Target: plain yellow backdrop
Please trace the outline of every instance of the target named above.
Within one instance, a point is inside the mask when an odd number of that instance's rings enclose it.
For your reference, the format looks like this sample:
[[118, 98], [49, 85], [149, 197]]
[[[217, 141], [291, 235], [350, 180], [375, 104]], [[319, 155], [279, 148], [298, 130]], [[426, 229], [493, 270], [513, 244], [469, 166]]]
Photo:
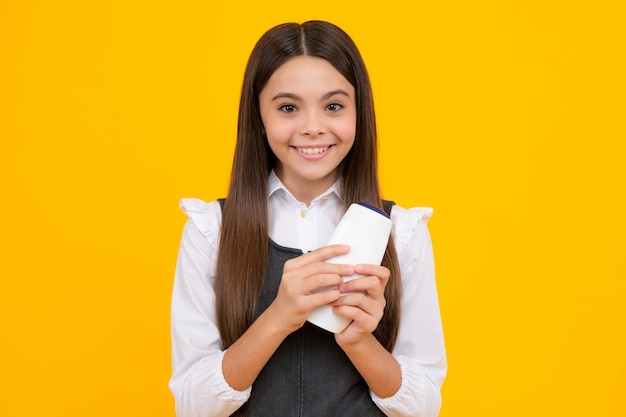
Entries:
[[225, 195], [235, 135], [237, 106], [244, 65], [256, 39], [278, 22], [326, 19], [341, 25], [356, 41], [370, 70], [377, 108], [384, 196], [404, 206], [423, 205], [436, 208], [430, 226], [436, 254], [438, 285], [449, 359], [441, 416], [626, 416], [626, 206], [624, 199], [626, 144], [626, 15], [623, 1], [527, 1], [285, 2], [1, 0], [0, 5], [0, 268], [0, 416], [174, 416], [173, 401], [166, 385], [170, 374], [169, 300], [179, 239], [185, 218], [176, 205], [182, 196], [211, 200]]

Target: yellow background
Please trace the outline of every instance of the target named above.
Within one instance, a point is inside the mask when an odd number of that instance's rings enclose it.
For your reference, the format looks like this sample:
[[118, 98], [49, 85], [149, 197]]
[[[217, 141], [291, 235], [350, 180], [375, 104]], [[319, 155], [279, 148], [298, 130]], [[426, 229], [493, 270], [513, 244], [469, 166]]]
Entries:
[[626, 207], [624, 196], [626, 144], [626, 15], [623, 1], [387, 1], [369, 5], [360, 1], [325, 2], [101, 1], [1, 1], [0, 6], [0, 261], [0, 416], [173, 416], [173, 401], [166, 386], [170, 374], [169, 301], [179, 237], [185, 218], [177, 208], [179, 197], [198, 197], [209, 200], [225, 195], [236, 128], [236, 114], [243, 68], [253, 44], [266, 29], [280, 22], [327, 18], [345, 28], [359, 45], [371, 73], [379, 122], [382, 179], [385, 196], [405, 206], [424, 205], [436, 207], [431, 224], [449, 363], [441, 416], [626, 416]]

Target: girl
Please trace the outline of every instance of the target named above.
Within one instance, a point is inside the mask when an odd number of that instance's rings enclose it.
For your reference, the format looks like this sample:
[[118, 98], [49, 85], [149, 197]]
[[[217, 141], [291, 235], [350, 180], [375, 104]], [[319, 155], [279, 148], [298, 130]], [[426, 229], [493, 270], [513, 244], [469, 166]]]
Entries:
[[[208, 203], [193, 199], [183, 199], [180, 206], [190, 219], [184, 228], [175, 277], [172, 307], [173, 375], [169, 385], [175, 397], [178, 416], [312, 416], [437, 416], [440, 406], [440, 388], [447, 369], [435, 282], [431, 243], [426, 223], [432, 211], [424, 208], [404, 209], [382, 200], [377, 175], [376, 130], [371, 87], [363, 60], [350, 37], [336, 26], [324, 21], [277, 25], [264, 34], [253, 49], [246, 68], [240, 103], [237, 141], [227, 199]], [[339, 219], [352, 202], [364, 202], [390, 211], [394, 227], [382, 265], [336, 265], [324, 261], [349, 251], [345, 245], [325, 246]], [[317, 306], [332, 305], [335, 313], [353, 320], [345, 330], [335, 335], [306, 322], [308, 316]], [[343, 283], [343, 277], [358, 273], [366, 276]], [[317, 292], [327, 286], [335, 290]]]

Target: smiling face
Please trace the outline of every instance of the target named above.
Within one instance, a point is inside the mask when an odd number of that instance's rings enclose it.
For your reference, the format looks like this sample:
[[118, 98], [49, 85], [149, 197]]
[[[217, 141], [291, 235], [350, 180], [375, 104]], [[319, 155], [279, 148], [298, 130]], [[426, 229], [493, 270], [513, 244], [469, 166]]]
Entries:
[[292, 194], [301, 201], [309, 205], [311, 200], [323, 192], [335, 182], [339, 174], [339, 165], [350, 150], [355, 140], [356, 128], [356, 108], [354, 87], [327, 61], [320, 58], [303, 55], [289, 59], [273, 73], [261, 92], [259, 98], [260, 113], [268, 143], [277, 160], [274, 168], [278, 176]]

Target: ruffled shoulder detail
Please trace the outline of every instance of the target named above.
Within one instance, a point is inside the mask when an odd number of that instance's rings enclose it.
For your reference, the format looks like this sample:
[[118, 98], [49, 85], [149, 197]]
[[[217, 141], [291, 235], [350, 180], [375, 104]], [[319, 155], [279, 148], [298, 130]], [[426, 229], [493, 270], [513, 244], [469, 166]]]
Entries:
[[203, 236], [213, 243], [218, 237], [221, 224], [221, 208], [218, 201], [207, 202], [196, 198], [185, 198], [180, 200], [179, 205], [180, 209], [186, 214]]
[[399, 251], [406, 247], [419, 227], [424, 227], [433, 214], [433, 208], [427, 207], [417, 207], [406, 209], [397, 205], [394, 205], [391, 214], [391, 219], [393, 223], [393, 231], [396, 248]]

